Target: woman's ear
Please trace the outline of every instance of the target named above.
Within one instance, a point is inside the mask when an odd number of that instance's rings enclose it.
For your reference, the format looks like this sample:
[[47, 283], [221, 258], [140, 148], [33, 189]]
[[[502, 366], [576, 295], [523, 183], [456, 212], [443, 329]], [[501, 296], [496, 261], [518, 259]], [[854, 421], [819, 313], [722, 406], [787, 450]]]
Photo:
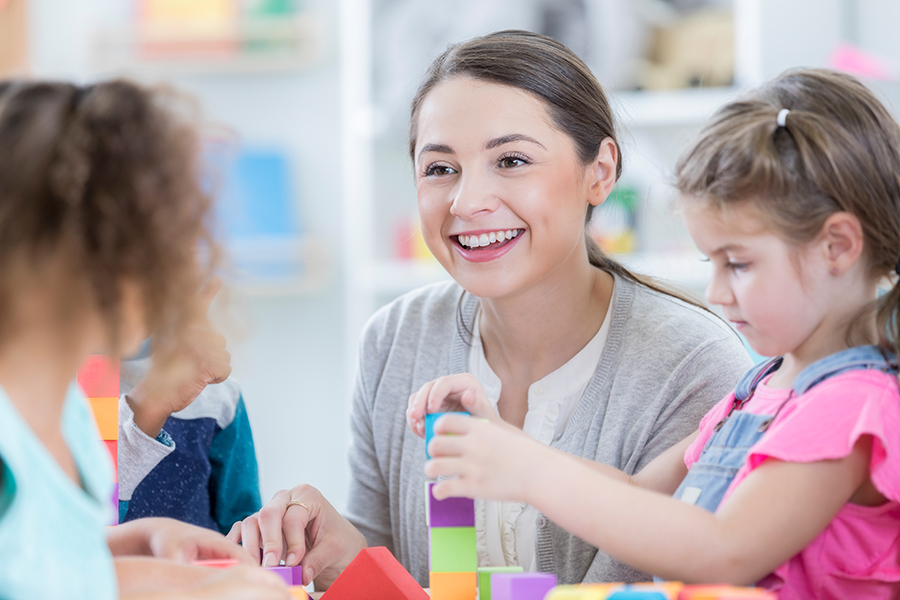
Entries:
[[862, 227], [858, 217], [846, 212], [838, 212], [829, 216], [823, 225], [820, 235], [821, 245], [825, 260], [831, 274], [838, 275], [845, 273], [857, 263], [863, 252], [864, 242]]
[[615, 185], [617, 176], [618, 146], [612, 138], [608, 137], [601, 142], [597, 155], [592, 164], [588, 167], [589, 185], [589, 203], [594, 206], [598, 206], [606, 200]]

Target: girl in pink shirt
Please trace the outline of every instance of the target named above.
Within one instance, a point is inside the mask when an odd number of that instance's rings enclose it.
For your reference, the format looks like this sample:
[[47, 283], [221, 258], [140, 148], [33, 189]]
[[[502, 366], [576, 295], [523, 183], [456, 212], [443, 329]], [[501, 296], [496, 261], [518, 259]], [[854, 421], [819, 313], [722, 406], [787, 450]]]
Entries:
[[[553, 521], [633, 567], [665, 578], [693, 582], [756, 583], [778, 593], [779, 598], [900, 598], [900, 401], [896, 361], [900, 333], [900, 143], [900, 128], [872, 93], [851, 76], [824, 70], [795, 70], [720, 109], [676, 166], [683, 213], [694, 241], [715, 267], [706, 295], [761, 355], [778, 357], [755, 367], [701, 422], [697, 432], [665, 452], [637, 474], [625, 473], [542, 446], [500, 419], [471, 375], [448, 376], [429, 383], [410, 399], [408, 418], [413, 431], [421, 432], [425, 412], [463, 409], [486, 420], [449, 416], [437, 420], [426, 475], [446, 478], [434, 486], [435, 497], [462, 496], [530, 503]], [[879, 297], [878, 284], [891, 278], [889, 291]]]

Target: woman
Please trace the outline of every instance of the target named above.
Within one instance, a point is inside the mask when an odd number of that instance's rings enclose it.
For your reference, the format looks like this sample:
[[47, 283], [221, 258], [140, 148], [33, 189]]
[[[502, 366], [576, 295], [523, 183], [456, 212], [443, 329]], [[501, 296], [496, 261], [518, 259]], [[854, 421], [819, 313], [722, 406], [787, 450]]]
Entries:
[[[609, 103], [589, 69], [569, 49], [547, 37], [520, 31], [498, 32], [452, 47], [436, 59], [412, 103], [410, 143], [423, 233], [431, 251], [455, 280], [410, 292], [376, 313], [363, 332], [352, 414], [351, 491], [348, 519], [341, 518], [313, 488], [302, 486], [278, 493], [262, 511], [231, 531], [247, 548], [263, 547], [268, 564], [284, 556], [289, 566], [303, 560], [305, 576], [327, 586], [364, 544], [387, 546], [424, 586], [428, 579], [428, 548], [424, 506], [424, 441], [406, 428], [406, 398], [439, 376], [469, 371], [483, 385], [501, 417], [547, 445], [633, 473], [695, 429], [702, 415], [734, 385], [750, 363], [736, 335], [721, 321], [703, 309], [636, 276], [604, 256], [585, 231], [593, 209], [609, 196], [622, 169]], [[529, 569], [556, 573], [561, 583], [638, 580], [648, 577], [608, 557], [522, 504], [478, 503], [476, 510], [480, 564], [520, 564]]]

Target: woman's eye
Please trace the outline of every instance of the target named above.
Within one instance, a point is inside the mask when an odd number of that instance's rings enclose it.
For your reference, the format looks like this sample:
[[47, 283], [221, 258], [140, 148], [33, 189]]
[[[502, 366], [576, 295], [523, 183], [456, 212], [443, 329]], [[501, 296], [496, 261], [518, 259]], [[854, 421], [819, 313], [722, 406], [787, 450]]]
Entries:
[[498, 163], [501, 168], [513, 168], [528, 164], [529, 164], [528, 159], [522, 156], [516, 155], [505, 155], [507, 156], [502, 156], [498, 159]]
[[452, 168], [446, 165], [436, 164], [432, 164], [427, 167], [425, 171], [425, 176], [442, 176], [451, 174], [456, 172]]

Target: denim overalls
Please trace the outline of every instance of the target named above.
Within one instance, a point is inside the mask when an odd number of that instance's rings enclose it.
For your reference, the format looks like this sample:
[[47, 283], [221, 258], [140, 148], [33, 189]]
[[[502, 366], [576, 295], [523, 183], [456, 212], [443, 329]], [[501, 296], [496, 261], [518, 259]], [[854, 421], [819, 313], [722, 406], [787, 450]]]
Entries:
[[791, 395], [776, 411], [775, 415], [756, 415], [741, 410], [761, 381], [780, 366], [782, 358], [771, 359], [755, 367], [743, 376], [734, 392], [735, 400], [727, 416], [716, 425], [714, 432], [703, 448], [702, 452], [673, 496], [688, 503], [697, 505], [711, 512], [715, 512], [738, 471], [743, 466], [749, 450], [763, 435], [784, 405], [794, 397], [803, 394], [815, 385], [831, 377], [847, 371], [861, 369], [878, 369], [885, 372], [897, 373], [896, 356], [885, 353], [875, 346], [860, 346], [836, 353], [819, 360], [805, 368], [795, 379]]

